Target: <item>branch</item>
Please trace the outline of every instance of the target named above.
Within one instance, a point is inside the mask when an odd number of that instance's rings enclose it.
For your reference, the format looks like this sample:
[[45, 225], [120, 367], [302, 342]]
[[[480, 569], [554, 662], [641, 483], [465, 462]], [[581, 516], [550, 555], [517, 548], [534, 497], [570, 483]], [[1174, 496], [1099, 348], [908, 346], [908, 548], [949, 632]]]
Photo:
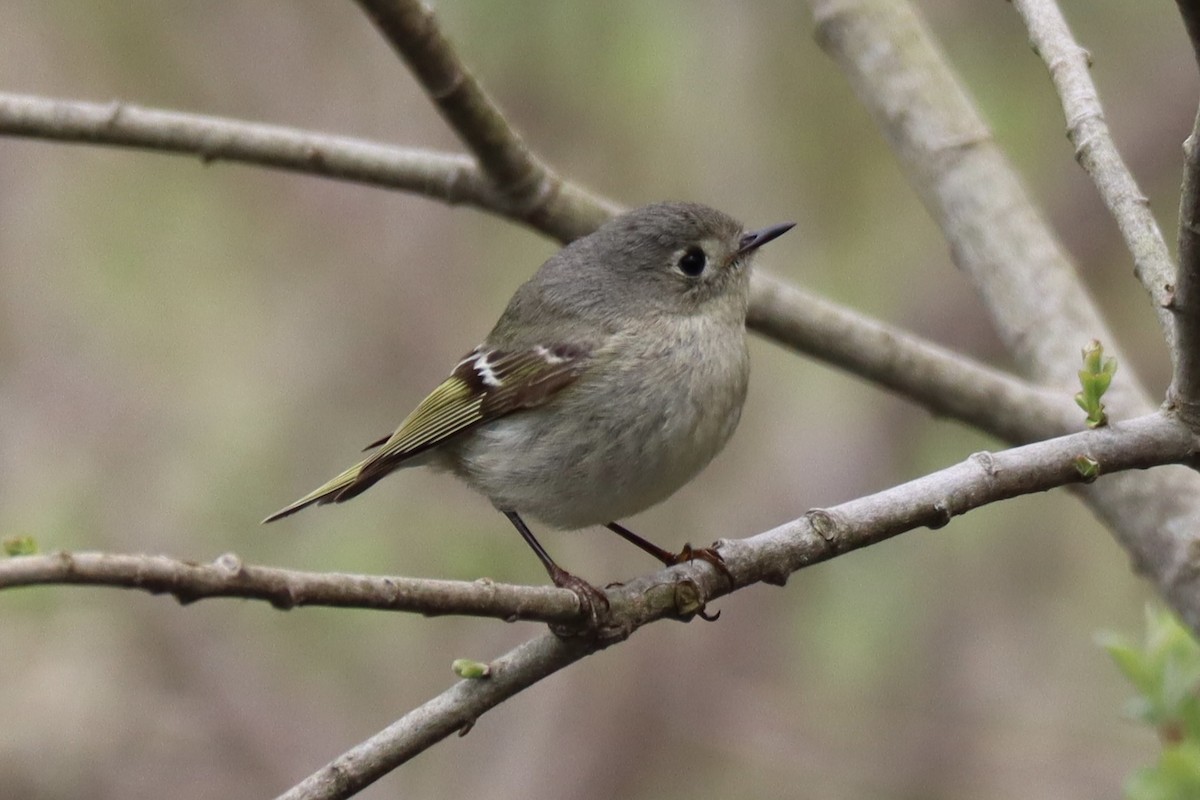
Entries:
[[[1176, 315], [1178, 339], [1172, 353], [1175, 373], [1168, 394], [1168, 402], [1175, 407], [1183, 418], [1194, 425], [1200, 425], [1200, 112], [1198, 110], [1192, 133], [1184, 143], [1184, 162], [1181, 195], [1178, 243], [1179, 265], [1173, 309]], [[1200, 60], [1200, 9], [1194, 1], [1178, 0], [1178, 5], [1199, 64]]]
[[[119, 104], [103, 105], [0, 93], [0, 134], [131, 147], [196, 155], [206, 161], [229, 160], [407, 190], [451, 203], [463, 203], [523, 223], [564, 242], [587, 231], [589, 225], [575, 215], [572, 197], [588, 204], [594, 199], [565, 182], [558, 203], [535, 219], [521, 218], [489, 188], [478, 169], [463, 156], [392, 147], [346, 137], [328, 136], [283, 127]], [[1065, 390], [1058, 401], [1041, 390], [899, 330], [759, 273], [754, 276], [749, 326], [770, 339], [905, 395], [941, 414], [967, 422], [1010, 442], [1025, 442], [1070, 430], [1074, 422]], [[1174, 565], [1179, 549], [1164, 539], [1171, 518], [1189, 514], [1198, 489], [1185, 477], [1137, 477], [1118, 500], [1096, 499], [1092, 504], [1140, 562], [1169, 596], [1173, 580], [1159, 576], [1188, 574]], [[618, 212], [619, 207], [602, 199], [588, 214], [604, 216]], [[1136, 502], [1145, 497], [1157, 510], [1153, 515], [1136, 512]], [[867, 343], [886, 348], [886, 358], [874, 353]], [[1075, 354], [1061, 356], [1073, 370]], [[1163, 506], [1169, 502], [1182, 506], [1169, 512]]]
[[[431, 10], [418, 0], [357, 0], [363, 9], [409, 67], [448, 124], [473, 155], [496, 191], [512, 204], [520, 217], [530, 221], [562, 217], [567, 205], [583, 235], [597, 227], [611, 215], [613, 208], [574, 185], [566, 183], [532, 153], [459, 58], [442, 32]], [[579, 196], [574, 198], [559, 196], [568, 188]]]
[[[1075, 382], [1080, 348], [1090, 339], [1101, 339], [1107, 352], [1115, 352], [1115, 339], [1081, 284], [1062, 246], [1050, 231], [912, 8], [899, 0], [810, 0], [821, 45], [837, 62], [882, 129], [912, 183], [949, 242], [957, 264], [973, 282], [990, 311], [999, 334], [1024, 371], [1040, 383], [1067, 388]], [[1086, 500], [1116, 536], [1139, 570], [1154, 581], [1161, 595], [1194, 631], [1200, 631], [1200, 572], [1192, 568], [1192, 544], [1200, 511], [1200, 476], [1182, 471], [1157, 471], [1152, 474], [1127, 474], [1106, 482], [1103, 490], [1082, 489]], [[1130, 368], [1133, 362], [1118, 353], [1122, 371], [1104, 399], [1116, 418], [1146, 414], [1154, 405]]]
[[0, 92], [0, 134], [73, 142], [102, 144], [195, 155], [206, 163], [222, 160], [247, 163], [409, 191], [452, 204], [466, 204], [505, 216], [565, 241], [584, 235], [620, 210], [617, 205], [591, 196], [573, 184], [561, 184], [553, 202], [544, 204], [535, 214], [521, 208], [495, 189], [469, 157], [412, 148], [399, 148], [347, 137], [321, 134], [280, 126], [142, 107], [118, 102], [103, 104], [52, 99]]
[[1012, 0], [1024, 22], [1035, 50], [1045, 62], [1065, 113], [1068, 137], [1074, 146], [1076, 159], [1092, 179], [1115, 221], [1134, 260], [1134, 273], [1149, 293], [1168, 346], [1174, 350], [1176, 322], [1169, 309], [1175, 290], [1175, 267], [1162, 234], [1144, 196], [1117, 149], [1105, 119], [1096, 88], [1090, 77], [1091, 55], [1074, 40], [1061, 11], [1053, 0]]
[[[109, 105], [0, 93], [0, 134], [62, 141], [122, 146], [199, 156], [206, 163], [220, 160], [246, 163], [403, 190], [452, 204], [461, 203], [520, 222], [565, 242], [588, 231], [567, 203], [558, 212], [533, 219], [522, 216], [488, 185], [477, 166], [464, 156], [389, 146], [364, 140], [319, 134], [286, 127], [121, 104]], [[1012, 377], [766, 275], [755, 274], [749, 327], [773, 340], [897, 392], [941, 414], [967, 422], [1006, 441], [1025, 442], [1067, 431], [1074, 412], [1065, 392], [1061, 402]], [[617, 214], [620, 206], [599, 198], [587, 218]], [[584, 196], [571, 184], [563, 184], [559, 199]], [[1051, 407], [1064, 409], [1071, 417], [1050, 411]], [[1047, 421], [1058, 419], [1062, 424], [1047, 427]]]
[[[911, 182], [950, 244], [955, 262], [975, 284], [1003, 341], [1023, 370], [1041, 382], [1066, 388], [1074, 386], [1079, 348], [1091, 338], [1100, 339], [1111, 353], [1114, 340], [1077, 277], [1064, 250], [1041, 217], [962, 86], [957, 81], [921, 20], [904, 0], [812, 0], [819, 43], [846, 74], [859, 97], [876, 119]], [[1119, 356], [1124, 378], [1129, 360]]]
[[498, 584], [486, 579], [470, 582], [332, 573], [315, 573], [243, 564], [237, 556], [226, 553], [211, 564], [200, 564], [162, 556], [59, 552], [51, 554], [15, 557], [0, 561], [0, 590], [24, 586], [62, 584], [103, 586], [141, 590], [154, 594], [171, 594], [183, 605], [206, 598], [231, 597], [266, 601], [283, 610], [309, 605], [414, 612], [429, 616], [454, 614], [551, 623], [577, 623], [580, 619], [579, 601], [572, 592], [554, 587], [535, 587]]
[[845, 307], [759, 272], [754, 275], [748, 326], [768, 338], [840, 368], [915, 401], [936, 414], [963, 421], [1004, 441], [1022, 443], [1057, 436], [1078, 428], [1080, 414], [1066, 392], [1051, 392]]
[[461, 681], [306, 778], [281, 796], [278, 800], [332, 800], [349, 797], [451, 734], [468, 730], [482, 714], [551, 674], [629, 635], [646, 624], [678, 613], [680, 591], [694, 592], [701, 602], [759, 582], [782, 585], [793, 572], [922, 526], [942, 527], [956, 516], [992, 502], [1082, 481], [1075, 459], [1085, 455], [1099, 464], [1102, 474], [1190, 459], [1198, 444], [1185, 426], [1165, 414], [1154, 415], [996, 453], [977, 453], [959, 464], [899, 486], [831, 508], [810, 510], [804, 517], [747, 539], [721, 541], [721, 551], [735, 584], [731, 588], [712, 566], [701, 562], [669, 568], [611, 590], [613, 638], [561, 638], [545, 633], [492, 662], [488, 678]]
[[1195, 0], [1176, 0], [1177, 4], [1185, 25], [1186, 30], [1192, 45], [1196, 61], [1200, 66], [1200, 4]]

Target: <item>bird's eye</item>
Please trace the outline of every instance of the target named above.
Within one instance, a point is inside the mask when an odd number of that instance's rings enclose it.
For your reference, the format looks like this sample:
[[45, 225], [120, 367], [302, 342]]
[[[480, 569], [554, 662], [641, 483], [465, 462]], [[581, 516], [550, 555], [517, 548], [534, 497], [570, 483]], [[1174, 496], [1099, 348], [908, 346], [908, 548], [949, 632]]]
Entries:
[[702, 274], [707, 264], [707, 256], [702, 248], [695, 246], [691, 246], [680, 257], [678, 263], [678, 267], [683, 274], [690, 277], [697, 277]]

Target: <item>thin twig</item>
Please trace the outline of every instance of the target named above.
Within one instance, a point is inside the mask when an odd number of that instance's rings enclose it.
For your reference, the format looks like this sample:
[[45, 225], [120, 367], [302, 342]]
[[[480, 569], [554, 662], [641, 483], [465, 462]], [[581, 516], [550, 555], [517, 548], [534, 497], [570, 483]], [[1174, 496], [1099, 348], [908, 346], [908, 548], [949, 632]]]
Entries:
[[219, 597], [263, 600], [282, 610], [302, 606], [324, 606], [412, 612], [428, 615], [464, 615], [565, 624], [580, 622], [578, 598], [566, 589], [501, 584], [486, 580], [471, 582], [353, 574], [305, 572], [244, 564], [236, 555], [226, 554], [207, 565], [162, 556], [77, 552], [59, 552], [0, 560], [0, 590], [33, 585], [89, 585], [142, 590], [154, 594], [171, 594], [181, 603]]
[[[761, 581], [781, 585], [793, 572], [919, 527], [941, 527], [958, 515], [1002, 499], [1083, 481], [1077, 459], [1085, 456], [1098, 464], [1102, 474], [1188, 459], [1196, 446], [1194, 437], [1178, 420], [1160, 413], [1142, 418], [996, 453], [978, 453], [956, 465], [899, 486], [828, 509], [815, 509], [787, 524], [746, 539], [721, 542], [721, 550], [734, 581], [733, 588], [708, 564], [676, 567], [628, 583], [610, 591], [619, 638], [625, 638], [640, 627], [674, 613], [675, 607], [666, 594], [690, 586], [703, 601]], [[561, 639], [545, 633], [490, 663], [491, 677], [460, 682], [334, 760], [280, 796], [279, 800], [338, 800], [354, 794], [454, 732], [469, 729], [482, 714], [549, 675], [611, 644], [611, 640]]]
[[1067, 123], [1067, 133], [1075, 149], [1075, 158], [1092, 179], [1118, 226], [1134, 262], [1135, 275], [1149, 293], [1169, 348], [1174, 349], [1176, 321], [1169, 309], [1175, 290], [1175, 267], [1165, 241], [1145, 197], [1118, 151], [1106, 121], [1096, 88], [1090, 76], [1091, 55], [1075, 41], [1061, 11], [1054, 0], [1013, 0], [1013, 4], [1025, 23], [1035, 50], [1045, 62], [1054, 86], [1060, 98]]

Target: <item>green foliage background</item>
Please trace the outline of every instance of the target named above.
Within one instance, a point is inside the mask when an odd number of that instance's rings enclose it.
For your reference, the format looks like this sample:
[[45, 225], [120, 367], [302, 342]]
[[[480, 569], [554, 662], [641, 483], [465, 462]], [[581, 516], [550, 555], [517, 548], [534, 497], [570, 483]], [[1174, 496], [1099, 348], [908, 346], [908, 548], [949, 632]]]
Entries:
[[[248, 561], [304, 568], [542, 582], [540, 567], [499, 515], [449, 478], [415, 472], [390, 480], [353, 503], [261, 529], [257, 520], [348, 465], [362, 445], [389, 430], [486, 331], [513, 290], [555, 246], [498, 219], [408, 196], [280, 173], [144, 153], [0, 140], [0, 537], [34, 535], [41, 547], [161, 552], [204, 561], [233, 550]], [[1067, 491], [1005, 503], [801, 573], [783, 590], [763, 587], [723, 601], [719, 624], [660, 625], [540, 685], [368, 791], [363, 796], [889, 798], [1112, 798], [1133, 768], [1158, 758], [1156, 736], [1120, 716], [1128, 688], [1092, 639], [1096, 629], [1138, 630], [1146, 590], [1109, 536]], [[802, 3], [445, 1], [436, 4], [451, 38], [533, 146], [567, 175], [628, 205], [674, 197], [711, 203], [755, 225], [794, 218], [799, 228], [764, 254], [760, 267], [993, 363], [1007, 363], [978, 303], [863, 110], [814, 42]], [[37, 798], [264, 797], [278, 792], [453, 681], [453, 658], [487, 659], [534, 634], [534, 626], [313, 609], [282, 613], [258, 603], [214, 601], [182, 609], [161, 598], [93, 589], [48, 588], [0, 594], [0, 795]], [[6, 90], [179, 108], [445, 149], [458, 146], [392, 53], [351, 3], [10, 0], [0, 5], [0, 87]], [[999, 444], [844, 375], [756, 340], [750, 402], [734, 443], [697, 482], [632, 526], [665, 546], [751, 534], [802, 514], [909, 478]], [[1123, 338], [1119, 382], [1139, 375], [1158, 393], [1167, 383], [1167, 359], [1129, 258], [1066, 141], [1061, 110], [1015, 13], [1007, 3], [930, 0], [918, 4]], [[1167, 232], [1174, 227], [1181, 145], [1194, 115], [1197, 84], [1191, 51], [1171, 3], [1065, 0], [1065, 10], [1087, 48], [1115, 135]], [[653, 567], [636, 550], [600, 531], [543, 536], [560, 562], [596, 582], [620, 580]]]

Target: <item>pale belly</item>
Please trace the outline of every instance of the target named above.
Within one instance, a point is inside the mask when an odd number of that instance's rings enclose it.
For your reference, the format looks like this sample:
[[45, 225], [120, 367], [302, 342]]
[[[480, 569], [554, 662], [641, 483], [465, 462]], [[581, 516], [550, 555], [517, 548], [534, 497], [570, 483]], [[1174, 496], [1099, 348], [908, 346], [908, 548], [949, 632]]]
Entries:
[[674, 352], [660, 353], [652, 371], [640, 365], [629, 374], [656, 375], [651, 388], [640, 388], [629, 375], [582, 381], [566, 389], [544, 408], [517, 413], [478, 427], [447, 449], [440, 466], [452, 470], [500, 509], [530, 516], [554, 527], [572, 529], [614, 521], [636, 514], [666, 499], [701, 471], [724, 446], [738, 425], [747, 387], [748, 363], [743, 335], [713, 344], [726, 348], [720, 359], [712, 352], [698, 364], [677, 358]]

